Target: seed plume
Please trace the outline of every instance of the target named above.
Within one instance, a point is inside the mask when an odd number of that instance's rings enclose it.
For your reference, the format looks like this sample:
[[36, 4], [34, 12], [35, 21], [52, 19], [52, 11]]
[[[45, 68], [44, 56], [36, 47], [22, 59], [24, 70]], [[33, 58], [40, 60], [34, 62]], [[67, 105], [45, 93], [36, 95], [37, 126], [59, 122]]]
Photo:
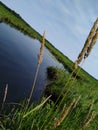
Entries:
[[97, 17], [96, 21], [95, 21], [93, 26], [86, 40], [83, 48], [78, 56], [77, 60], [75, 61], [74, 66], [73, 68], [76, 69], [78, 65], [79, 64], [81, 64], [79, 63], [83, 60], [81, 59], [86, 59], [90, 53], [97, 40], [98, 36], [98, 26], [97, 28], [98, 23], [98, 19]]

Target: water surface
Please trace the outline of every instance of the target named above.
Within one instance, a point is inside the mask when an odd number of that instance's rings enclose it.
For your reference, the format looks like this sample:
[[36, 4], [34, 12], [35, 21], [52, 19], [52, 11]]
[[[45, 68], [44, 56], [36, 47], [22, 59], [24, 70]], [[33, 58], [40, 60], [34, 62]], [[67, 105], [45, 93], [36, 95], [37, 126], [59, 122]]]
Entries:
[[[18, 102], [25, 98], [27, 98], [30, 92], [33, 81], [37, 66], [37, 55], [39, 54], [40, 46], [40, 42], [37, 40], [31, 38], [3, 23], [1, 23], [0, 26], [0, 102], [2, 102], [4, 94], [4, 92], [6, 84], [8, 84], [8, 89], [7, 102]], [[39, 73], [37, 81], [32, 98], [32, 101], [39, 100], [43, 93], [45, 87], [47, 74], [46, 71], [47, 67], [50, 66], [59, 66], [60, 68], [64, 66], [58, 62], [48, 50], [48, 49], [45, 48], [43, 59], [43, 61], [40, 67]]]

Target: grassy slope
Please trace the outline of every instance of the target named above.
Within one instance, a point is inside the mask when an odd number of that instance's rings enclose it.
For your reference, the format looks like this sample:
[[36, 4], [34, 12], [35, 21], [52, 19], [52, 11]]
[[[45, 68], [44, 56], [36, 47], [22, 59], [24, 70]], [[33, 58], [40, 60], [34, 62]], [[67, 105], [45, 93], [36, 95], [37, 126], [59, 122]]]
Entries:
[[[17, 14], [13, 11], [9, 9], [4, 5], [0, 2], [0, 19], [1, 21], [10, 23], [10, 24], [18, 29], [19, 29], [24, 32], [30, 36], [39, 40], [40, 42], [42, 38], [42, 36], [41, 35], [26, 23], [19, 15], [20, 14]], [[72, 72], [73, 62], [67, 57], [63, 54], [50, 43], [48, 42], [50, 41], [46, 40], [45, 45], [50, 51], [58, 60], [59, 61], [69, 70], [69, 72]], [[82, 78], [83, 79], [87, 80], [88, 81], [95, 82], [97, 81], [86, 72], [82, 69], [81, 68], [81, 72], [79, 72], [78, 76]], [[8, 20], [5, 20], [6, 19]]]

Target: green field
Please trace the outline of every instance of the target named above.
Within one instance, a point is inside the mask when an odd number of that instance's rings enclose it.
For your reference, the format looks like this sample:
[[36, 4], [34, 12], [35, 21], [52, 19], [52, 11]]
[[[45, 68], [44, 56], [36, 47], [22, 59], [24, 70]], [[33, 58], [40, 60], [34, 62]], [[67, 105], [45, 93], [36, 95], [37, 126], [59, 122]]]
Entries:
[[[44, 96], [40, 104], [31, 104], [29, 108], [28, 107], [27, 109], [25, 104], [20, 104], [23, 106], [16, 109], [13, 108], [9, 113], [6, 113], [3, 109], [0, 113], [0, 124], [1, 130], [8, 130], [6, 129], [13, 130], [55, 130], [53, 129], [60, 130], [93, 130], [98, 130], [98, 81], [82, 69], [79, 67], [73, 74], [73, 62], [67, 57], [58, 50], [47, 40], [45, 40], [45, 45], [49, 50], [56, 58], [57, 60], [61, 62], [64, 66], [70, 73], [68, 75], [65, 70], [63, 70], [53, 67], [48, 67], [47, 71], [49, 78], [53, 81], [46, 86], [46, 87]], [[0, 1], [0, 22], [4, 22], [26, 34], [33, 38], [38, 39], [41, 43], [42, 39], [42, 36], [22, 19], [19, 14], [17, 14], [13, 11], [9, 9], [3, 4]], [[51, 100], [50, 100], [42, 106], [40, 105], [46, 100], [45, 96], [47, 96], [51, 95], [52, 94]]]

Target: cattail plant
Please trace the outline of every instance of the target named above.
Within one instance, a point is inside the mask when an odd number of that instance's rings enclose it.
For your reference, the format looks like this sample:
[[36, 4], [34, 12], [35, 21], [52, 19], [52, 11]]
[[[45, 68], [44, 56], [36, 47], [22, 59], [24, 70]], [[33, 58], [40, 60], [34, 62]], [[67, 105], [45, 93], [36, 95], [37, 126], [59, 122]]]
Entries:
[[88, 36], [83, 48], [78, 57], [74, 64], [74, 69], [76, 69], [78, 65], [78, 63], [79, 65], [83, 58], [85, 58], [83, 59], [87, 58], [87, 57], [89, 54], [94, 44], [95, 44], [98, 37], [98, 33], [97, 29], [98, 31], [97, 26], [98, 22], [98, 18], [97, 17], [96, 21], [95, 21], [93, 26]]
[[44, 31], [42, 39], [42, 41], [40, 49], [40, 53], [38, 55], [38, 60], [37, 69], [35, 75], [33, 84], [31, 90], [28, 100], [28, 103], [27, 104], [29, 105], [31, 99], [34, 89], [36, 82], [38, 74], [39, 68], [42, 62], [43, 58], [44, 51], [45, 37], [45, 33], [46, 35], [45, 31]]

